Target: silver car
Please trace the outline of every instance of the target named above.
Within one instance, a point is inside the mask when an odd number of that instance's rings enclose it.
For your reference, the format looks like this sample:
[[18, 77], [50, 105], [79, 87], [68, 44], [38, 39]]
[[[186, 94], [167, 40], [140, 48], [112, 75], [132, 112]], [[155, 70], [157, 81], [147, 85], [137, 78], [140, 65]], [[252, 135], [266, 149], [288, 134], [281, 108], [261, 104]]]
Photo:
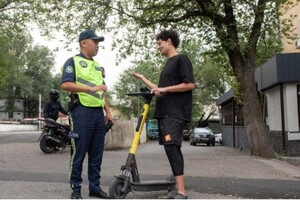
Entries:
[[206, 143], [207, 146], [211, 146], [209, 145], [215, 146], [215, 136], [211, 130], [212, 129], [206, 128], [200, 128], [196, 127], [198, 128], [194, 128], [193, 132], [191, 134], [189, 140], [190, 138], [190, 145], [196, 145], [198, 143]]

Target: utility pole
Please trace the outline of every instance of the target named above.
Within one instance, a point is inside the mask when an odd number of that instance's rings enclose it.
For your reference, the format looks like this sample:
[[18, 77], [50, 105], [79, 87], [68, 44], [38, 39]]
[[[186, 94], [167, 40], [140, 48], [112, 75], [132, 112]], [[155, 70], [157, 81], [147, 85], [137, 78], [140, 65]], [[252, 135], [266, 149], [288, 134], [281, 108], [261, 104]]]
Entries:
[[39, 94], [39, 113], [38, 118], [39, 118], [38, 121], [39, 122], [38, 125], [38, 130], [41, 130], [41, 121], [39, 119], [41, 119], [41, 94]]

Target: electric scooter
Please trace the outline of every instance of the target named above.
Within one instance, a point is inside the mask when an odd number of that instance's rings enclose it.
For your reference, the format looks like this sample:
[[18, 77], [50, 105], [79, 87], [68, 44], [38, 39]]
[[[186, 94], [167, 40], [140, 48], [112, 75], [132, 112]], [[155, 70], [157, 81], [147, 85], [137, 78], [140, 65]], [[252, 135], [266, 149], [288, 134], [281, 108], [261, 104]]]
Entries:
[[142, 112], [138, 120], [134, 136], [125, 165], [121, 166], [120, 174], [116, 175], [114, 179], [109, 188], [109, 196], [114, 199], [122, 199], [126, 198], [127, 194], [132, 191], [155, 191], [166, 190], [170, 191], [175, 189], [175, 184], [174, 177], [172, 176], [167, 177], [166, 180], [152, 181], [154, 180], [148, 181], [140, 181], [140, 177], [138, 171], [135, 155], [136, 154], [140, 138], [143, 126], [146, 120], [149, 108], [150, 103], [154, 95], [154, 94], [150, 93], [150, 90], [146, 88], [141, 88], [140, 92], [127, 94], [129, 96], [142, 96], [144, 99], [144, 103]]

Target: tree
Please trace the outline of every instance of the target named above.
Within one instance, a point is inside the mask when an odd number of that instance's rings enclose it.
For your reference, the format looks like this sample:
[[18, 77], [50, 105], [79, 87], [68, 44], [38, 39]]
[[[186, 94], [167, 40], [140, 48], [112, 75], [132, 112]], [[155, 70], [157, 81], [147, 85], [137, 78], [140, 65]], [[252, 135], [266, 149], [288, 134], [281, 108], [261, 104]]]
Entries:
[[0, 40], [3, 41], [3, 45], [1, 49], [2, 52], [0, 56], [1, 60], [0, 67], [3, 76], [1, 78], [5, 81], [0, 81], [0, 88], [2, 92], [0, 95], [1, 98], [7, 98], [6, 105], [6, 110], [9, 114], [9, 118], [12, 118], [13, 113], [14, 109], [16, 95], [20, 92], [20, 88], [16, 85], [21, 85], [25, 86], [27, 82], [24, 78], [26, 76], [20, 70], [20, 66], [24, 66], [24, 58], [26, 50], [28, 47], [28, 43], [30, 39], [25, 33], [20, 30], [20, 32], [14, 33], [0, 33]]
[[[51, 70], [54, 65], [54, 59], [52, 54], [48, 48], [41, 46], [31, 46], [32, 39], [25, 31], [7, 35], [6, 36], [2, 35], [3, 43], [1, 50], [4, 53], [0, 55], [2, 61], [0, 65], [1, 72], [6, 72], [2, 78], [6, 81], [1, 82], [0, 87], [2, 92], [0, 97], [7, 99], [6, 104], [6, 110], [11, 118], [15, 110], [14, 103], [16, 98], [24, 99], [26, 108], [25, 117], [36, 117], [38, 113], [39, 98], [39, 94], [42, 94], [42, 100], [45, 101], [51, 88], [53, 88], [53, 80]], [[12, 35], [15, 37], [8, 37]]]
[[[269, 139], [268, 131], [262, 115], [262, 110], [255, 85], [254, 72], [258, 62], [262, 62], [266, 60], [257, 60], [258, 49], [263, 39], [274, 32], [274, 27], [278, 27], [278, 9], [279, 3], [285, 1], [263, 0], [183, 0], [155, 1], [127, 0], [123, 1], [119, 0], [111, 1], [68, 1], [62, 6], [54, 12], [55, 6], [51, 7], [51, 14], [54, 20], [56, 16], [63, 6], [69, 12], [64, 12], [64, 22], [61, 17], [51, 28], [64, 28], [71, 37], [80, 30], [88, 27], [97, 28], [109, 31], [113, 31], [116, 37], [115, 41], [115, 45], [122, 44], [118, 47], [121, 57], [125, 57], [131, 54], [138, 57], [141, 53], [146, 56], [153, 41], [153, 33], [162, 28], [174, 28], [178, 30], [183, 37], [195, 36], [205, 39], [207, 47], [214, 49], [222, 48], [228, 57], [228, 60], [238, 83], [238, 87], [235, 92], [240, 94], [240, 100], [242, 107], [244, 122], [251, 148], [252, 154], [267, 157], [274, 157], [274, 152]], [[73, 20], [74, 24], [69, 22]]]
[[50, 72], [54, 65], [54, 60], [53, 55], [47, 47], [41, 46], [34, 46], [33, 48], [27, 51], [26, 56], [25, 63], [22, 67], [20, 71], [21, 71], [25, 74], [28, 84], [26, 85], [19, 84], [18, 87], [21, 87], [21, 90], [25, 96], [27, 103], [27, 108], [28, 110], [27, 117], [36, 117], [38, 113], [39, 97], [40, 93], [42, 97], [42, 102], [45, 102], [49, 97], [49, 93], [52, 88], [54, 88], [55, 79]]
[[215, 101], [229, 89], [232, 84], [234, 80], [232, 72], [230, 68], [229, 63], [224, 51], [220, 50], [209, 50], [202, 46], [202, 39], [192, 36], [187, 37], [189, 38], [184, 38], [181, 42], [180, 49], [180, 53], [184, 53], [188, 55], [193, 65], [196, 88], [193, 91], [193, 101], [192, 124], [195, 125], [198, 120], [202, 117], [200, 117], [203, 113], [207, 115], [210, 113], [215, 111], [216, 109]]
[[15, 98], [20, 98], [24, 99], [26, 108], [25, 117], [36, 117], [38, 113], [39, 97], [41, 93], [43, 102], [48, 98], [50, 89], [57, 87], [60, 81], [57, 84], [57, 79], [53, 78], [51, 72], [52, 68], [54, 65], [54, 59], [50, 50], [42, 46], [32, 46], [32, 39], [28, 32], [28, 24], [37, 18], [41, 21], [47, 19], [46, 8], [51, 10], [51, 7], [58, 6], [59, 1], [53, 0], [48, 0], [44, 1], [40, 0], [5, 0], [0, 2], [0, 40], [1, 44], [0, 55], [0, 76], [1, 74], [0, 86], [1, 92], [0, 97], [8, 99], [6, 108], [11, 117], [14, 110], [14, 104]]
[[[156, 61], [155, 63], [148, 60], [149, 61], [141, 61], [137, 62], [131, 67], [123, 72], [120, 76], [119, 81], [116, 82], [113, 89], [113, 103], [114, 107], [121, 111], [125, 116], [127, 118], [135, 117], [139, 117], [143, 104], [144, 103], [143, 98], [139, 97], [130, 97], [125, 94], [130, 93], [138, 92], [141, 88], [146, 86], [131, 75], [131, 71], [134, 70], [141, 73], [145, 74], [150, 81], [157, 83], [159, 77], [160, 67], [156, 67], [160, 65]], [[149, 110], [148, 117], [149, 119], [153, 117], [154, 105], [152, 100]]]

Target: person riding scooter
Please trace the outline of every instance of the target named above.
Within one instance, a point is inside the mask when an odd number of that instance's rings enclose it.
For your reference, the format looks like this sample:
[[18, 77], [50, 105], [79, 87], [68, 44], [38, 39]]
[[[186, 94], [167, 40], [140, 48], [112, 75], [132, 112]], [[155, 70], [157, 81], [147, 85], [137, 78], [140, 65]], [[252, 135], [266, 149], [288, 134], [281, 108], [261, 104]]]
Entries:
[[59, 112], [64, 113], [62, 114], [68, 115], [68, 112], [63, 108], [58, 100], [59, 98], [59, 91], [55, 89], [53, 89], [49, 92], [50, 100], [51, 101], [46, 102], [44, 108], [43, 112], [44, 114], [44, 118], [50, 118], [54, 120], [55, 122], [58, 118]]

